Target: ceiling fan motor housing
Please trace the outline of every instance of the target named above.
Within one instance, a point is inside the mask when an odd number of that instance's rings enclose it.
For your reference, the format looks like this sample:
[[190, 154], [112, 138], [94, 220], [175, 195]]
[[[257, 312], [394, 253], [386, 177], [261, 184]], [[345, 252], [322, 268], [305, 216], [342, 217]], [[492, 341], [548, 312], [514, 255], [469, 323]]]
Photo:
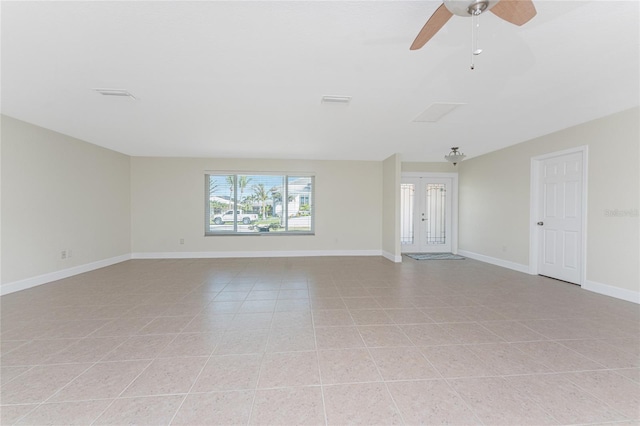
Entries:
[[468, 17], [480, 14], [491, 9], [500, 0], [444, 0], [445, 7], [453, 14], [459, 16]]

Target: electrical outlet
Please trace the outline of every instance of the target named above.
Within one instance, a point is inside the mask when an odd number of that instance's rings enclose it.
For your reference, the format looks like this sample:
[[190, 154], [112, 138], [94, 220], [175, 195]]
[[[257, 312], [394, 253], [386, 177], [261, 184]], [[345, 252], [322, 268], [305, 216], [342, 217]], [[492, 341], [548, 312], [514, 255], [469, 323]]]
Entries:
[[179, 242], [182, 246], [184, 243], [184, 238], [181, 238], [179, 241]]
[[67, 250], [61, 250], [60, 255], [61, 260], [63, 260], [67, 259], [68, 255]]

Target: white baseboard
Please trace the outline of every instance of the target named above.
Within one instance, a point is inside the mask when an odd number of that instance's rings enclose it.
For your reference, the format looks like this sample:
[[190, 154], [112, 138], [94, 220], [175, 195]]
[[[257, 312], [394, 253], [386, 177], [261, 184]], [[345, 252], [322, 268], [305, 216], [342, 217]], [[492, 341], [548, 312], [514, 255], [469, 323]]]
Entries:
[[640, 292], [637, 292], [613, 286], [592, 281], [586, 279], [584, 283], [581, 287], [586, 290], [623, 300], [635, 303], [640, 305]]
[[[391, 261], [397, 263], [402, 262], [402, 256], [397, 256], [385, 251], [371, 250], [328, 250], [324, 251], [279, 251], [249, 252], [167, 252], [135, 253], [122, 255], [37, 276], [26, 279], [4, 284], [0, 287], [0, 295], [8, 294], [94, 270], [132, 259], [171, 259], [204, 258], [295, 257], [334, 256], [382, 256]], [[586, 290], [634, 303], [640, 304], [640, 293], [597, 282], [586, 280], [582, 287]], [[530, 274], [528, 266], [463, 250], [458, 250], [458, 254], [476, 260], [524, 273]]]
[[529, 270], [529, 266], [513, 262], [476, 253], [464, 250], [458, 250], [457, 254], [476, 260], [491, 264], [509, 269], [528, 274], [530, 274]]
[[3, 295], [26, 289], [54, 281], [66, 278], [83, 273], [115, 264], [131, 259], [131, 254], [126, 254], [124, 255], [118, 256], [65, 269], [25, 279], [4, 284], [0, 288], [0, 295]]
[[295, 251], [246, 251], [218, 252], [143, 252], [130, 254], [132, 259], [174, 259], [197, 258], [254, 258], [277, 257], [308, 257], [331, 256], [382, 256], [381, 250], [319, 250], [303, 251], [297, 250]]
[[381, 256], [382, 252], [378, 250], [323, 250], [321, 251], [284, 251], [220, 252], [165, 252], [133, 253], [102, 260], [57, 271], [17, 281], [4, 284], [0, 287], [0, 296], [62, 279], [108, 266], [132, 259], [176, 259], [199, 258], [239, 258], [290, 257], [342, 256]]
[[[632, 291], [609, 285], [587, 280], [580, 286], [583, 289], [604, 295], [631, 302], [638, 304], [640, 304], [640, 292]], [[529, 266], [487, 256], [463, 250], [459, 250], [457, 254], [487, 263], [524, 273], [531, 274]]]
[[382, 251], [382, 256], [391, 261], [395, 263], [401, 263], [402, 261], [402, 256], [400, 255], [395, 255], [386, 251]]

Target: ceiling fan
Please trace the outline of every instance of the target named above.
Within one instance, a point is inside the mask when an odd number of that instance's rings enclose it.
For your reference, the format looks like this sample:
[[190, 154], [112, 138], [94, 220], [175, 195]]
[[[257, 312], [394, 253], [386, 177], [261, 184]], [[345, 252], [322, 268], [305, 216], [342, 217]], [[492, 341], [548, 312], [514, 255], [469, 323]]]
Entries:
[[459, 16], [468, 17], [477, 16], [489, 10], [502, 19], [513, 24], [520, 26], [532, 19], [536, 14], [536, 10], [533, 4], [532, 0], [443, 0], [443, 2], [428, 20], [417, 36], [409, 50], [416, 50], [422, 47], [441, 29], [454, 14]]

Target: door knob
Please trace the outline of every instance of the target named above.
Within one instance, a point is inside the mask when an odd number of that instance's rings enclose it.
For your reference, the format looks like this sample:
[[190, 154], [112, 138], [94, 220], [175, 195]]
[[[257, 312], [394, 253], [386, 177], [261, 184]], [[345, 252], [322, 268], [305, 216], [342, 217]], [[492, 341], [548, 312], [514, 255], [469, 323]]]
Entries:
[[538, 226], [542, 226], [545, 224], [541, 221], [540, 221], [538, 222], [537, 223]]

